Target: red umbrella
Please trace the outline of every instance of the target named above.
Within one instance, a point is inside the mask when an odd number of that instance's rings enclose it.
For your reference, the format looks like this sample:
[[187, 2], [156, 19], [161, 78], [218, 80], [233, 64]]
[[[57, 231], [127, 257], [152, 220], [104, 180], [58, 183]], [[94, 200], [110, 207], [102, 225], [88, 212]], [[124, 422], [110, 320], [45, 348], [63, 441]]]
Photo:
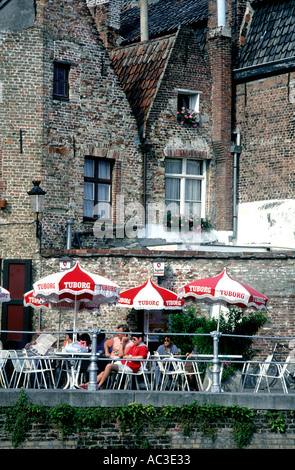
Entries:
[[152, 282], [149, 278], [143, 285], [123, 291], [120, 295], [120, 299], [118, 302], [119, 306], [133, 308], [139, 310], [159, 310], [163, 309], [170, 310], [178, 310], [184, 307], [184, 301], [178, 298], [177, 294], [167, 289], [158, 286]]
[[202, 279], [189, 283], [179, 288], [178, 293], [179, 298], [187, 300], [202, 301], [209, 303], [219, 303], [220, 305], [231, 306], [235, 306], [243, 308], [253, 308], [261, 310], [266, 308], [268, 298], [256, 290], [246, 285], [235, 280], [227, 274], [226, 269], [224, 269], [222, 273], [216, 276]]
[[34, 283], [33, 288], [33, 295], [41, 300], [57, 306], [62, 301], [69, 303], [69, 308], [74, 307], [74, 331], [76, 330], [77, 322], [77, 313], [81, 306], [81, 302], [87, 303], [90, 301], [97, 306], [103, 304], [116, 304], [119, 298], [119, 286], [106, 278], [99, 275], [90, 273], [80, 267], [78, 262], [74, 267], [65, 272], [61, 271], [50, 275], [43, 278]]
[[[24, 294], [24, 306], [28, 307], [30, 306], [34, 308], [57, 309], [66, 310], [75, 308], [75, 302], [70, 302], [62, 301], [52, 304], [54, 303], [47, 302], [43, 300], [39, 297], [34, 297], [34, 291], [32, 290]], [[91, 312], [98, 311], [100, 310], [100, 306], [90, 301], [84, 302], [81, 301], [78, 306], [79, 311], [84, 310]]]
[[0, 303], [7, 302], [9, 302], [11, 300], [10, 293], [8, 290], [0, 286]]

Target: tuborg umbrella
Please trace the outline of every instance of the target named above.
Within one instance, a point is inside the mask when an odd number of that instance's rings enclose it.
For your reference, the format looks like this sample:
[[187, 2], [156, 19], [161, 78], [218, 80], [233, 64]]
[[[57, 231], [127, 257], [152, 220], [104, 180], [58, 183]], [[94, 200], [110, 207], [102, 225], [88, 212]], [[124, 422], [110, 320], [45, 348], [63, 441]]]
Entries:
[[177, 294], [167, 289], [158, 286], [152, 282], [149, 278], [143, 285], [123, 291], [120, 295], [119, 306], [133, 308], [139, 310], [158, 310], [162, 309], [173, 310], [178, 310], [183, 307], [184, 301], [178, 298]]
[[74, 267], [65, 272], [57, 272], [41, 279], [34, 283], [33, 288], [33, 295], [39, 299], [52, 305], [58, 306], [60, 302], [65, 302], [69, 304], [69, 308], [74, 307], [74, 332], [77, 328], [77, 313], [82, 305], [82, 302], [95, 304], [93, 308], [103, 304], [114, 304], [118, 302], [120, 289], [118, 285], [104, 277], [97, 274], [90, 273], [85, 270], [77, 263]]
[[7, 302], [9, 302], [11, 300], [10, 293], [8, 290], [0, 286], [0, 303]]
[[[123, 291], [120, 295], [120, 299], [118, 303], [119, 306], [124, 307], [133, 308], [137, 310], [178, 310], [183, 308], [184, 301], [178, 298], [177, 294], [167, 289], [159, 287], [148, 278], [148, 280], [143, 285]], [[148, 333], [149, 331], [149, 325], [148, 327]]]
[[187, 300], [199, 301], [203, 301], [207, 303], [219, 303], [220, 305], [231, 306], [237, 306], [241, 308], [253, 308], [261, 310], [266, 308], [268, 298], [256, 290], [246, 285], [235, 280], [227, 274], [226, 269], [224, 269], [219, 275], [194, 281], [179, 288], [178, 293], [179, 298]]

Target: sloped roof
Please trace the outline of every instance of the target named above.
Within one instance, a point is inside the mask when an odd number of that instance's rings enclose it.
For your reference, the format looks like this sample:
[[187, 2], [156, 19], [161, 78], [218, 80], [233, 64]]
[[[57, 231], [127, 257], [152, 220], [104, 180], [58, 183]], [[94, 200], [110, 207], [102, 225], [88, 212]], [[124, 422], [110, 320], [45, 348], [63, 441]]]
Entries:
[[[207, 19], [208, 13], [208, 0], [149, 0], [148, 12], [149, 24], [149, 37], [152, 38], [170, 34], [176, 31], [179, 26], [193, 24]], [[124, 43], [128, 43], [140, 40], [140, 16], [139, 1], [134, 4], [131, 0], [124, 4], [121, 13], [121, 24], [120, 35], [123, 39]]]
[[138, 43], [110, 51], [110, 56], [113, 67], [118, 76], [135, 116], [139, 127], [143, 124], [155, 96], [159, 82], [164, 72], [169, 57], [175, 41], [176, 36], [173, 35], [163, 38], [142, 43]]
[[295, 0], [281, 0], [259, 1], [257, 0], [251, 4], [255, 9], [245, 43], [241, 50], [239, 62], [239, 68], [244, 68], [261, 65], [290, 58], [295, 56]]

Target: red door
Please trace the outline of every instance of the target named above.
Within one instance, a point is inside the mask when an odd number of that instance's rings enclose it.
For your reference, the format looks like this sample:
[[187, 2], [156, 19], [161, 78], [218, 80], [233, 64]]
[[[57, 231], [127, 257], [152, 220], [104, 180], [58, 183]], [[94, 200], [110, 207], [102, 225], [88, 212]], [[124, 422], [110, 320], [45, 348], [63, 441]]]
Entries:
[[5, 348], [22, 348], [30, 336], [27, 332], [31, 330], [30, 312], [30, 308], [23, 306], [23, 296], [31, 287], [31, 260], [4, 260], [3, 279], [3, 285], [10, 291], [11, 297], [11, 301], [6, 304], [2, 303], [2, 330], [6, 331], [0, 335]]

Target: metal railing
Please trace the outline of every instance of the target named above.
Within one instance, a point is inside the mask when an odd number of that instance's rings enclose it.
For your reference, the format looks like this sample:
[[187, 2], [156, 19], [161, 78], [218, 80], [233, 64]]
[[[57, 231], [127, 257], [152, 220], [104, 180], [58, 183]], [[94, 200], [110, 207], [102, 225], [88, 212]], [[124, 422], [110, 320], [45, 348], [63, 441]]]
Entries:
[[[52, 364], [62, 362], [65, 366], [64, 371], [67, 377], [68, 383], [61, 388], [73, 388], [78, 387], [78, 380], [81, 374], [81, 365], [83, 360], [88, 362], [87, 372], [89, 377], [87, 388], [90, 392], [98, 390], [97, 379], [99, 362], [106, 359], [96, 353], [98, 335], [102, 332], [98, 329], [93, 329], [89, 331], [77, 331], [72, 334], [88, 333], [92, 339], [91, 346], [91, 352], [84, 354], [80, 352], [63, 354], [55, 350], [49, 355], [14, 354], [10, 350], [8, 356], [4, 352], [0, 357], [0, 388], [15, 388], [33, 383], [33, 386], [58, 389], [60, 384], [55, 374], [59, 372], [58, 367], [53, 369]], [[221, 379], [224, 362], [228, 356], [219, 355], [219, 341], [221, 337], [240, 338], [248, 338], [252, 340], [284, 343], [295, 339], [294, 337], [268, 336], [228, 335], [218, 331], [213, 331], [209, 333], [168, 333], [172, 336], [207, 336], [212, 338], [213, 344], [213, 354], [203, 356], [199, 354], [190, 358], [190, 362], [200, 364], [210, 365], [210, 387], [206, 390], [215, 393], [220, 393], [222, 389]], [[264, 378], [269, 391], [269, 382], [265, 370], [271, 378], [272, 382], [277, 378], [284, 382], [284, 373], [292, 383], [293, 377], [295, 382], [295, 358], [288, 359], [288, 370], [285, 366], [285, 359], [272, 356], [263, 360], [251, 361], [239, 356], [232, 356], [230, 361], [239, 365], [242, 370], [242, 379], [246, 380], [245, 375], [252, 380], [254, 391], [258, 391], [257, 380], [261, 383]], [[0, 330], [0, 333], [9, 334], [27, 334], [34, 335], [36, 331], [22, 331]], [[42, 331], [42, 334], [64, 335], [70, 331]], [[150, 359], [141, 361], [148, 364], [147, 369], [150, 371], [155, 360], [152, 356]], [[167, 336], [167, 333], [151, 333], [145, 336], [156, 337]], [[105, 335], [115, 336], [117, 331], [104, 331]], [[270, 366], [275, 363], [276, 372], [269, 373]], [[7, 372], [7, 365], [11, 365], [11, 371]], [[31, 379], [24, 383], [25, 378]], [[17, 374], [19, 375], [17, 380], [14, 379]], [[79, 361], [80, 367], [76, 367]]]

